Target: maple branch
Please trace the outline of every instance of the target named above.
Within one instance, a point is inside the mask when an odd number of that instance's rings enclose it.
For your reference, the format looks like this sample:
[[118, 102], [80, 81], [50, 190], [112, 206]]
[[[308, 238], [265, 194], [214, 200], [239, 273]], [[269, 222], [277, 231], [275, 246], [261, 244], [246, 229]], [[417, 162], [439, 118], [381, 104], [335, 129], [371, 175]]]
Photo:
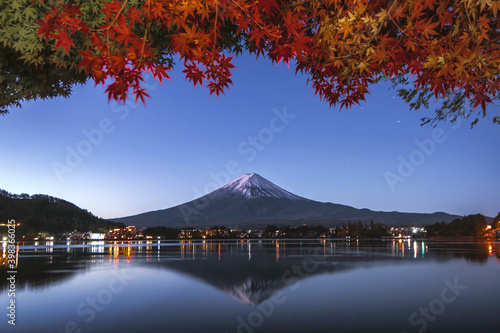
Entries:
[[[388, 15], [390, 19], [395, 25], [401, 33], [407, 37], [415, 43], [415, 45], [420, 46], [420, 44], [412, 37], [407, 34], [398, 24], [393, 18], [391, 15], [392, 9], [392, 5], [388, 12]], [[398, 1], [394, 1], [395, 4]]]
[[110, 53], [110, 47], [109, 36], [109, 32], [110, 28], [114, 25], [121, 14], [123, 10], [128, 2], [128, 0], [125, 0], [123, 4], [112, 22], [109, 25], [106, 29], [98, 29], [95, 31], [108, 31], [107, 36], [107, 43], [108, 53]]
[[120, 9], [112, 22], [111, 22], [107, 28], [102, 28], [98, 29], [92, 28], [88, 30], [93, 31], [95, 31], [96, 32], [109, 30], [114, 24], [121, 14], [125, 6], [128, 2], [128, 0], [125, 0], [125, 1]]
[[145, 30], [141, 51], [139, 62], [139, 67], [143, 66], [142, 65], [142, 62], [144, 57], [144, 53], [147, 37], [148, 32], [148, 28], [150, 27], [149, 23], [148, 26]]
[[151, 2], [148, 2], [148, 14], [147, 12], [148, 25], [145, 30], [145, 35], [144, 33], [143, 41], [139, 63], [139, 67], [142, 66], [142, 61], [144, 56], [144, 52], [147, 36], [147, 34], [151, 24], [150, 19]]
[[217, 38], [217, 29], [218, 11], [218, 0], [215, 0], [216, 10], [214, 24], [214, 40], [212, 54], [212, 65], [214, 65], [215, 61], [215, 54]]
[[313, 24], [316, 20], [317, 15], [316, 10], [316, 5], [315, 0], [312, 1], [313, 11]]
[[472, 21], [471, 21], [469, 12], [468, 7], [466, 3], [466, 0], [463, 0], [465, 12], [466, 12], [467, 17], [469, 24], [469, 28], [470, 30], [472, 26], [473, 27]]
[[124, 8], [128, 2], [128, 0], [125, 0], [122, 6], [112, 22], [110, 24], [108, 28], [106, 29], [108, 29], [113, 25], [114, 25], [121, 14]]
[[279, 38], [281, 36], [272, 33], [267, 30], [266, 28], [261, 25], [254, 19], [252, 17], [236, 0], [231, 0], [231, 2], [232, 2], [244, 12], [257, 26], [266, 32], [271, 36]]

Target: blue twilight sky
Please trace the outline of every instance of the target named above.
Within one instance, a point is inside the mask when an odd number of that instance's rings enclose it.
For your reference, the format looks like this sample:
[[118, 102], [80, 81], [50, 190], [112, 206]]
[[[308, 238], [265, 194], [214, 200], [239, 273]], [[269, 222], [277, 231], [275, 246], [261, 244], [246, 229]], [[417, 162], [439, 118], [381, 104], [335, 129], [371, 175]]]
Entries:
[[255, 60], [254, 55], [236, 58], [232, 87], [222, 97], [208, 96], [208, 90], [186, 83], [180, 65], [171, 73], [172, 79], [161, 86], [148, 78], [147, 83], [152, 98], [145, 107], [132, 103], [122, 106], [108, 102], [102, 87], [94, 88], [93, 83], [77, 87], [70, 98], [27, 103], [0, 119], [1, 156], [0, 173], [0, 188], [15, 193], [41, 193], [63, 198], [104, 218], [120, 217], [174, 206], [189, 201], [229, 182], [242, 174], [255, 172], [295, 194], [318, 201], [339, 203], [372, 210], [416, 212], [443, 211], [461, 215], [479, 213], [494, 217], [500, 210], [500, 127], [491, 123], [491, 117], [482, 120], [471, 130], [468, 122], [421, 127], [419, 119], [431, 113], [410, 111], [386, 82], [372, 87], [366, 103], [341, 112], [320, 101], [304, 77], [285, 65], [276, 66], [264, 59]]

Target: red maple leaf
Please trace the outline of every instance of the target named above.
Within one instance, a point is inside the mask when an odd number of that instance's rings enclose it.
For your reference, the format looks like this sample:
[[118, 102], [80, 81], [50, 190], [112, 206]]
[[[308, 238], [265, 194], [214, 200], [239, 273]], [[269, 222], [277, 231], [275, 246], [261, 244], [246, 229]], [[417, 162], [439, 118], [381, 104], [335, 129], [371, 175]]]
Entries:
[[75, 46], [73, 40], [74, 39], [70, 37], [65, 30], [59, 30], [58, 33], [53, 35], [53, 38], [56, 39], [55, 49], [62, 47], [65, 49], [66, 53], [68, 53], [71, 46]]

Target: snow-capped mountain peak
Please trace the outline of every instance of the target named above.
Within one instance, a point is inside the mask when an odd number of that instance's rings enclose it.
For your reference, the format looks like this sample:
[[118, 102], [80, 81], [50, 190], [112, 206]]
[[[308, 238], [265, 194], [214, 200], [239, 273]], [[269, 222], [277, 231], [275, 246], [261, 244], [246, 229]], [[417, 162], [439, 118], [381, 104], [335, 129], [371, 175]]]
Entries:
[[213, 197], [243, 197], [247, 198], [264, 197], [269, 197], [296, 200], [306, 200], [306, 199], [293, 194], [283, 189], [257, 174], [255, 173], [243, 175], [220, 189], [215, 191], [212, 193]]

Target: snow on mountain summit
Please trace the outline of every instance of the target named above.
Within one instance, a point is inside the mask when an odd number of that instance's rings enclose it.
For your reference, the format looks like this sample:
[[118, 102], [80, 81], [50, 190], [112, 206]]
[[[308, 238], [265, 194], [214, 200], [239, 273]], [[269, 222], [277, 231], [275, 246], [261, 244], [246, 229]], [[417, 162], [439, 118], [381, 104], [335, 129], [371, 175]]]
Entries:
[[243, 175], [220, 189], [212, 192], [212, 197], [243, 197], [247, 198], [264, 197], [269, 197], [286, 199], [297, 200], [308, 200], [293, 194], [283, 189], [257, 174], [255, 173]]

